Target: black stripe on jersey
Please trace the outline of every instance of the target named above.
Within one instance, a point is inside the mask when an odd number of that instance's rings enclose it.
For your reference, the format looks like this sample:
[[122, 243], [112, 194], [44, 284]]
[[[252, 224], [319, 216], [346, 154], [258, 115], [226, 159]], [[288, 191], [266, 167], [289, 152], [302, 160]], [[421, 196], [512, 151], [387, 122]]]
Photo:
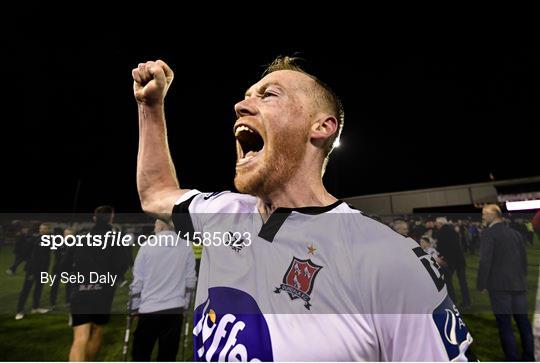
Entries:
[[325, 213], [333, 209], [342, 203], [344, 202], [340, 200], [337, 200], [337, 201], [327, 206], [313, 206], [294, 208], [279, 208], [277, 209], [295, 211], [303, 214], [314, 215]]
[[194, 231], [193, 223], [191, 217], [189, 213], [189, 206], [192, 201], [198, 193], [185, 201], [174, 206], [172, 212], [172, 219], [175, 229], [176, 233], [182, 232], [181, 238], [185, 238], [185, 234], [193, 235]]
[[259, 232], [258, 236], [269, 242], [273, 242], [275, 236], [285, 221], [292, 212], [293, 211], [278, 211], [282, 208], [278, 208], [271, 214], [269, 218], [262, 226]]
[[421, 247], [417, 247], [412, 249], [413, 251], [416, 255], [419, 258], [423, 256], [427, 256], [428, 255]]
[[303, 214], [314, 215], [325, 213], [333, 209], [344, 202], [339, 200], [327, 206], [313, 206], [294, 208], [285, 208], [281, 207], [276, 209], [270, 216], [268, 220], [264, 223], [258, 235], [260, 237], [264, 239], [269, 242], [273, 242], [275, 236], [278, 232], [283, 224], [291, 213], [295, 211]]
[[204, 200], [208, 200], [208, 199], [217, 197], [225, 193], [229, 193], [231, 191], [220, 191], [222, 192], [217, 192], [209, 193], [203, 197]]

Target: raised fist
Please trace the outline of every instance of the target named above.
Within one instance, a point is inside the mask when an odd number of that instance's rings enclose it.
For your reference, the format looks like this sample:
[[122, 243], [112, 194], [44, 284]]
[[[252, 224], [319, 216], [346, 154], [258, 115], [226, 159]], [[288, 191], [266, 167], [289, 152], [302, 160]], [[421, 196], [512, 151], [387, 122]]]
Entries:
[[162, 104], [169, 88], [173, 80], [174, 74], [170, 67], [164, 62], [160, 60], [155, 61], [149, 61], [145, 63], [139, 63], [138, 67], [132, 70], [132, 74], [134, 81], [133, 87], [135, 97], [138, 103], [150, 106]]

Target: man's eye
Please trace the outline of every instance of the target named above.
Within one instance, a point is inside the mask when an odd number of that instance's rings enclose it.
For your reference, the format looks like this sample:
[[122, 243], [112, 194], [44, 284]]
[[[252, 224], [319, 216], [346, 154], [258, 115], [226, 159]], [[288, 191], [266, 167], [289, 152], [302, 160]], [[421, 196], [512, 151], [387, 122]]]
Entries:
[[265, 91], [262, 96], [263, 99], [271, 96], [275, 96], [277, 95], [271, 92]]

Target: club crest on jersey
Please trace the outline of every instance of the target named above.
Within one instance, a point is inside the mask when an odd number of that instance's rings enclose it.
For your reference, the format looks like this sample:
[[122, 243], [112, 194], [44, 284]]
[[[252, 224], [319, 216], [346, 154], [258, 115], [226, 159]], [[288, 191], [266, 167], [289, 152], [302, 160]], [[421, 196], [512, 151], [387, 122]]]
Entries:
[[234, 236], [236, 234], [232, 232], [228, 232], [228, 234], [224, 234], [224, 238], [234, 252], [239, 253], [246, 245], [245, 241], [243, 238]]
[[289, 297], [293, 300], [300, 298], [305, 302], [304, 306], [309, 310], [311, 306], [310, 302], [310, 295], [313, 289], [316, 276], [322, 267], [315, 264], [309, 259], [305, 260], [301, 260], [295, 257], [293, 257], [292, 261], [285, 274], [281, 286], [275, 288], [274, 293], [279, 293], [283, 291], [288, 293]]

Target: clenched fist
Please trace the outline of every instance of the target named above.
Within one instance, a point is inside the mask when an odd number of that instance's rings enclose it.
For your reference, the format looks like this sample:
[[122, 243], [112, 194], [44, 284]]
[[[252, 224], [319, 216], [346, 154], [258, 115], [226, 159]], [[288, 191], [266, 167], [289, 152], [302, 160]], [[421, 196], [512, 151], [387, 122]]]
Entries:
[[134, 81], [133, 87], [135, 97], [138, 103], [150, 106], [162, 104], [168, 89], [173, 81], [174, 74], [170, 67], [164, 62], [160, 60], [154, 61], [149, 61], [145, 63], [139, 63], [138, 67], [132, 70], [132, 74]]

